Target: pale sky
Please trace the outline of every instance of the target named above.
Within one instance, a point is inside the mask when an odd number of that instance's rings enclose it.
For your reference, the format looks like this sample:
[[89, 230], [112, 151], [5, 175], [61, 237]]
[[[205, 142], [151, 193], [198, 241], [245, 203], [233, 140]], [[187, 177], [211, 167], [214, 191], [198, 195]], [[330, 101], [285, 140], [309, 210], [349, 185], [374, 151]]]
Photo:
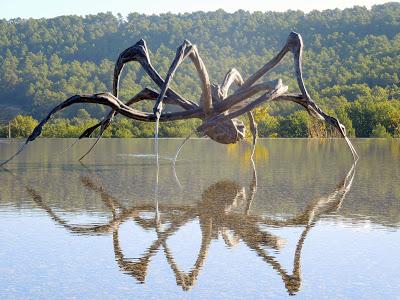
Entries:
[[120, 13], [124, 16], [131, 12], [136, 12], [148, 14], [157, 14], [169, 12], [176, 13], [199, 11], [213, 11], [221, 8], [229, 12], [233, 12], [239, 9], [251, 11], [285, 11], [289, 9], [308, 12], [315, 9], [318, 10], [351, 7], [355, 5], [370, 7], [375, 4], [380, 4], [390, 2], [387, 0], [286, 0], [276, 0], [272, 1], [266, 0], [199, 0], [195, 1], [183, 0], [149, 0], [145, 1], [133, 0], [64, 0], [60, 1], [56, 0], [0, 0], [0, 18], [4, 18], [8, 19], [17, 17], [28, 18], [53, 17], [63, 15], [84, 15], [110, 11], [115, 14]]

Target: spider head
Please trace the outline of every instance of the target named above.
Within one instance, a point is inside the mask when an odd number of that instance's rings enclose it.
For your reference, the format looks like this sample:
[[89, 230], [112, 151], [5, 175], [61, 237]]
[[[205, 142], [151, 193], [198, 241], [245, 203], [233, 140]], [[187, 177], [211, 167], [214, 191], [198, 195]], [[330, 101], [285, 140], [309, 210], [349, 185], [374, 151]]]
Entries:
[[224, 144], [233, 144], [244, 138], [245, 134], [245, 127], [242, 121], [235, 119], [227, 119], [218, 123], [214, 126], [206, 127], [204, 130], [204, 134], [208, 136], [215, 141]]

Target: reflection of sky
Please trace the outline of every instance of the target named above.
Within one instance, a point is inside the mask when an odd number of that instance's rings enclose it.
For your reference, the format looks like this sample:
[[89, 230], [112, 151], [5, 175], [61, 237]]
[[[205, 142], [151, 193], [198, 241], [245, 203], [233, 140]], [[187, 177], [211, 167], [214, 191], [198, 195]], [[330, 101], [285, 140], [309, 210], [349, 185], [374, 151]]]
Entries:
[[[153, 147], [152, 140], [104, 140], [98, 150], [89, 158], [85, 168], [74, 160], [85, 148], [85, 143], [76, 146], [71, 154], [60, 160], [53, 159], [51, 154], [71, 141], [40, 139], [9, 167], [16, 175], [0, 170], [0, 292], [0, 298], [21, 298], [29, 294], [32, 298], [76, 297], [81, 298], [147, 298], [151, 297], [204, 299], [219, 295], [223, 298], [286, 298], [287, 292], [280, 275], [243, 242], [228, 247], [221, 234], [224, 226], [233, 226], [223, 213], [231, 203], [223, 198], [234, 188], [249, 195], [252, 173], [248, 158], [249, 145], [243, 143], [233, 147], [228, 147], [204, 140], [190, 141], [177, 164], [176, 172], [182, 183], [182, 189], [175, 183], [171, 161], [162, 160], [160, 168], [159, 196], [160, 208], [170, 205], [177, 208], [175, 213], [197, 208], [202, 216], [202, 222], [212, 220], [215, 231], [206, 258], [195, 283], [187, 293], [181, 290], [161, 246], [150, 261], [145, 284], [138, 285], [134, 278], [123, 273], [115, 261], [112, 233], [96, 236], [72, 234], [52, 220], [44, 207], [40, 208], [37, 201], [45, 201], [47, 206], [70, 224], [105, 224], [112, 217], [99, 187], [127, 207], [154, 203], [155, 161], [138, 157], [120, 157], [119, 153], [151, 153]], [[394, 298], [400, 283], [397, 274], [400, 264], [397, 253], [400, 246], [398, 173], [398, 142], [388, 141], [361, 140], [354, 142], [361, 158], [357, 166], [353, 184], [339, 210], [320, 218], [318, 210], [314, 210], [316, 225], [307, 233], [301, 253], [301, 287], [296, 297], [305, 298], [379, 298]], [[258, 188], [250, 210], [251, 214], [284, 220], [303, 213], [315, 200], [323, 199], [343, 185], [343, 179], [351, 165], [351, 156], [342, 140], [260, 140], [256, 154]], [[166, 240], [180, 270], [188, 272], [195, 262], [200, 248], [202, 235], [198, 218], [194, 217]], [[119, 242], [125, 258], [141, 257], [157, 237], [153, 227], [146, 231], [131, 219], [127, 219], [118, 229]], [[291, 275], [295, 250], [305, 226], [274, 227], [262, 225], [262, 230], [273, 234], [283, 246], [281, 251], [264, 248]], [[161, 140], [160, 147], [165, 157], [172, 157], [181, 141]], [[41, 199], [33, 201], [27, 192], [27, 186], [34, 187]], [[6, 157], [15, 145], [11, 144], [0, 148], [0, 158]], [[143, 211], [139, 217], [151, 221], [154, 212]], [[212, 186], [228, 187], [222, 195]], [[205, 210], [207, 201], [211, 201], [212, 212]], [[87, 188], [88, 179], [98, 188]], [[212, 203], [213, 195], [223, 204]], [[239, 206], [232, 211], [241, 211]]]
[[[68, 234], [64, 229], [57, 226], [47, 217], [36, 214], [32, 216], [17, 215], [0, 219], [0, 271], [0, 295], [1, 299], [21, 298], [27, 295], [32, 298], [65, 298], [76, 297], [82, 299], [107, 298], [115, 299], [130, 297], [175, 299], [181, 297], [190, 297], [196, 299], [212, 298], [214, 294], [229, 299], [248, 299], [255, 295], [259, 298], [285, 298], [287, 294], [281, 279], [269, 265], [265, 263], [242, 243], [228, 249], [221, 238], [211, 244], [207, 259], [196, 284], [189, 292], [184, 292], [176, 284], [175, 279], [161, 250], [153, 257], [145, 284], [137, 285], [133, 278], [120, 272], [114, 260], [111, 236], [78, 236]], [[301, 267], [303, 280], [301, 291], [297, 294], [299, 298], [392, 299], [396, 297], [400, 283], [398, 272], [400, 261], [398, 254], [400, 235], [400, 231], [388, 231], [381, 229], [374, 229], [367, 232], [357, 230], [358, 225], [335, 226], [328, 222], [319, 222], [310, 232], [304, 244]], [[168, 240], [169, 245], [182, 269], [187, 270], [194, 262], [199, 249], [200, 231], [195, 221], [175, 237]], [[153, 232], [146, 232], [131, 224], [120, 231], [121, 243], [128, 255], [137, 255], [136, 247], [143, 251], [153, 240], [155, 236]], [[279, 229], [279, 234], [287, 240], [287, 244], [280, 254], [273, 253], [281, 264], [291, 273], [294, 249], [301, 230], [297, 228]], [[188, 228], [192, 233], [190, 238], [187, 232]]]

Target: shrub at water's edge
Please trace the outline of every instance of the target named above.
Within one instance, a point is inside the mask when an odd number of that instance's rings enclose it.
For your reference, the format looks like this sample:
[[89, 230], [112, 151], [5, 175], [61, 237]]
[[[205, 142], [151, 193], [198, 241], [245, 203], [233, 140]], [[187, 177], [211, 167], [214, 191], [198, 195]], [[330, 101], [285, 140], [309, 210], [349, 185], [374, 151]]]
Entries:
[[[255, 115], [258, 125], [258, 132], [260, 137], [328, 137], [335, 136], [335, 131], [328, 127], [324, 123], [309, 117], [308, 113], [304, 111], [296, 111], [285, 117], [281, 117], [271, 116], [266, 108], [262, 108], [255, 111]], [[400, 136], [400, 111], [391, 109], [388, 105], [389, 111], [372, 111], [368, 114], [363, 111], [357, 111], [357, 108], [352, 108], [352, 115], [357, 117], [360, 126], [355, 130], [352, 126], [352, 121], [345, 115], [339, 116], [342, 121], [346, 126], [349, 137], [355, 137], [355, 132], [365, 130], [366, 134], [361, 137], [382, 137], [387, 138]], [[79, 137], [84, 130], [98, 123], [100, 121], [92, 117], [82, 108], [78, 113], [77, 117], [71, 119], [61, 118], [57, 118], [52, 120], [44, 126], [42, 137], [49, 137], [66, 138]], [[105, 132], [103, 137], [127, 138], [149, 138], [154, 136], [154, 124], [122, 118], [117, 118]], [[30, 116], [18, 115], [10, 121], [10, 127], [6, 125], [0, 128], [0, 138], [7, 138], [10, 132], [12, 138], [26, 138], [38, 123], [38, 121]], [[160, 123], [159, 137], [185, 137], [194, 132], [195, 128], [200, 124], [200, 120], [192, 120], [194, 119]], [[383, 117], [378, 117], [380, 113]], [[366, 118], [370, 118], [368, 123]], [[365, 123], [365, 128], [361, 125]], [[96, 130], [93, 136], [96, 136]], [[247, 135], [251, 134], [247, 131]]]

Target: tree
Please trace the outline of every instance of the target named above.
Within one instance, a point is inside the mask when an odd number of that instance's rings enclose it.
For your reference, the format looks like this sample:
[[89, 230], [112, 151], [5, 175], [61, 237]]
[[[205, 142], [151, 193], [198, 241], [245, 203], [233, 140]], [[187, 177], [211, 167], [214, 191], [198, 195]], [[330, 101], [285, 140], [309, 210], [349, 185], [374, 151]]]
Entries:
[[260, 137], [277, 137], [277, 132], [279, 123], [278, 118], [269, 114], [269, 107], [267, 106], [263, 106], [254, 110], [254, 117], [257, 124], [258, 133]]
[[371, 137], [378, 138], [391, 138], [390, 132], [389, 134], [386, 129], [383, 125], [379, 124], [378, 123], [373, 129], [371, 133]]
[[308, 137], [309, 131], [309, 117], [307, 112], [302, 110], [303, 111], [298, 111], [290, 115], [286, 118], [279, 118], [278, 135], [282, 137]]
[[17, 115], [11, 122], [11, 136], [14, 138], [25, 138], [29, 136], [32, 132], [34, 128], [38, 125], [38, 121], [29, 116]]
[[[227, 69], [236, 67], [244, 78], [253, 73], [278, 52], [292, 29], [301, 33], [307, 46], [304, 52], [305, 79], [309, 92], [319, 105], [337, 117], [345, 125], [350, 136], [369, 137], [376, 126], [381, 123], [392, 136], [400, 124], [400, 88], [399, 81], [400, 57], [398, 53], [400, 38], [398, 18], [400, 11], [400, 3], [388, 3], [368, 9], [357, 7], [345, 10], [315, 11], [305, 14], [299, 11], [290, 11], [282, 13], [266, 12], [251, 13], [241, 10], [231, 14], [221, 10], [214, 12], [197, 12], [182, 15], [164, 14], [157, 16], [149, 16], [132, 13], [125, 20], [110, 13], [87, 16], [65, 16], [49, 19], [30, 19], [0, 20], [0, 104], [16, 107], [23, 111], [29, 111], [35, 119], [42, 118], [57, 104], [75, 94], [111, 91], [114, 62], [119, 53], [143, 37], [149, 45], [151, 60], [161, 76], [165, 75], [180, 43], [186, 38], [197, 45], [213, 83], [220, 83]], [[275, 136], [281, 127], [279, 136], [306, 136], [305, 131], [292, 134], [285, 128], [295, 121], [292, 115], [298, 108], [284, 103], [271, 103], [267, 110], [256, 113], [261, 137]], [[143, 70], [139, 63], [128, 63], [122, 75], [120, 96], [125, 102], [144, 87], [158, 88]], [[201, 95], [200, 84], [194, 65], [184, 61], [170, 85], [189, 100], [198, 101]], [[79, 129], [78, 121], [73, 119], [82, 107], [76, 106], [60, 113], [59, 117], [65, 119], [56, 126], [68, 136]], [[267, 76], [272, 79], [282, 78], [285, 85], [295, 86], [293, 62], [287, 59]], [[184, 122], [180, 124], [165, 124], [160, 134], [164, 136], [183, 136], [193, 129], [193, 123]], [[134, 123], [129, 129], [134, 136], [152, 136], [154, 130], [151, 124]], [[108, 112], [103, 106], [91, 105], [84, 108], [91, 118], [101, 119]], [[151, 111], [152, 103], [145, 101], [134, 105], [138, 109]], [[312, 129], [328, 132], [330, 127], [320, 127], [313, 122]], [[109, 129], [105, 134], [111, 136], [118, 133]]]

